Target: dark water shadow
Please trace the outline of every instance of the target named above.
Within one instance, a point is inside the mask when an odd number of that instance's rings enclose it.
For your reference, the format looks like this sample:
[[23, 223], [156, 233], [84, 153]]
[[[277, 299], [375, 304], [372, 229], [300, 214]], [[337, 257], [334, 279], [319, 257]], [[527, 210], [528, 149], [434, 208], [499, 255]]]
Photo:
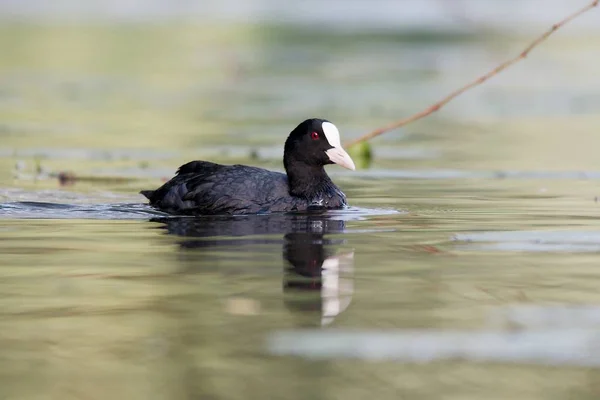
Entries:
[[240, 254], [246, 256], [247, 262], [240, 262], [247, 267], [259, 266], [260, 262], [251, 261], [258, 248], [264, 245], [280, 245], [283, 263], [282, 283], [284, 304], [290, 311], [305, 315], [310, 313], [312, 324], [321, 325], [329, 324], [350, 305], [353, 289], [353, 267], [354, 251], [337, 252], [334, 247], [347, 243], [344, 238], [329, 238], [330, 234], [342, 234], [346, 232], [346, 223], [350, 216], [341, 214], [317, 213], [305, 214], [278, 214], [229, 217], [169, 218], [155, 218], [150, 221], [159, 223], [158, 229], [164, 229], [167, 234], [180, 236], [178, 243], [187, 273], [199, 272], [218, 265], [224, 257], [239, 261]]

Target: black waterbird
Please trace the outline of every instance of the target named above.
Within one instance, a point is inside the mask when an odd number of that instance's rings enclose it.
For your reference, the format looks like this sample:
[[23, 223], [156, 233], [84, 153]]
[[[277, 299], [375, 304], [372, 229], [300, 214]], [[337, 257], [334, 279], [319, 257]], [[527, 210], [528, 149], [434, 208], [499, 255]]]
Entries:
[[193, 161], [181, 166], [174, 177], [156, 190], [147, 190], [140, 192], [150, 200], [150, 205], [158, 209], [172, 214], [187, 215], [246, 214], [279, 212], [305, 211], [313, 208], [332, 209], [347, 207], [346, 196], [332, 181], [324, 169], [325, 165], [334, 163], [354, 171], [354, 162], [341, 145], [339, 132], [335, 125], [325, 119], [308, 119], [299, 124], [290, 134], [285, 143], [283, 161], [286, 173], [282, 173], [245, 165], [222, 165], [205, 161]]

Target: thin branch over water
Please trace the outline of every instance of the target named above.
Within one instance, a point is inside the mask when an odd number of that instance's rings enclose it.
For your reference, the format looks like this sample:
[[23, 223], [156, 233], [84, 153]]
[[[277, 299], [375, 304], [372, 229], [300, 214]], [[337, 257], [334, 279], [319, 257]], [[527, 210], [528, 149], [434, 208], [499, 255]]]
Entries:
[[358, 143], [372, 139], [386, 132], [403, 126], [425, 117], [437, 111], [458, 96], [472, 88], [481, 84], [514, 64], [527, 57], [531, 51], [556, 31], [571, 21], [590, 10], [598, 6], [600, 0], [594, 0], [588, 5], [568, 16], [554, 25], [548, 30], [529, 44], [520, 54], [513, 58], [506, 61], [487, 73], [451, 93], [444, 98], [425, 109], [408, 117], [398, 120], [387, 125], [376, 129], [344, 145], [349, 147]]

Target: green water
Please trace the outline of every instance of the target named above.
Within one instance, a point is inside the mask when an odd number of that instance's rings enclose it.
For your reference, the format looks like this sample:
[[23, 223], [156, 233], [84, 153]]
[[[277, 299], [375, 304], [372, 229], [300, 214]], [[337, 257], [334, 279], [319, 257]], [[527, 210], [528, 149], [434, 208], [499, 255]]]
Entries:
[[[470, 34], [412, 32], [376, 34], [347, 34], [310, 29], [221, 24], [37, 25], [5, 23], [0, 27], [0, 240], [0, 399], [124, 398], [143, 399], [349, 398], [590, 399], [598, 397], [600, 353], [590, 343], [557, 341], [550, 328], [597, 333], [600, 233], [598, 228], [600, 160], [597, 156], [600, 94], [598, 36], [559, 35], [534, 52], [530, 58], [427, 119], [375, 140], [372, 166], [352, 173], [333, 166], [329, 170], [354, 207], [345, 213], [323, 216], [205, 220], [196, 225], [159, 222], [137, 191], [157, 186], [184, 162], [197, 158], [227, 163], [242, 162], [280, 170], [284, 137], [298, 122], [309, 117], [325, 117], [337, 124], [346, 142], [369, 129], [417, 111], [520, 50], [530, 38], [489, 32]], [[357, 332], [367, 343], [354, 348], [340, 339], [341, 353], [316, 357], [294, 353], [294, 342], [274, 352], [272, 337], [283, 330], [302, 338], [303, 332]], [[411, 356], [391, 353], [378, 359], [368, 341], [373, 332], [398, 334], [395, 344], [403, 346], [403, 333], [434, 334], [434, 340]], [[301, 277], [292, 260], [315, 272], [324, 261], [336, 271], [333, 295], [319, 276]], [[509, 336], [520, 346], [504, 357], [493, 352], [499, 344], [476, 336], [482, 331]], [[445, 336], [449, 331], [473, 336], [472, 346], [464, 345], [459, 356], [449, 357], [441, 350], [457, 345]], [[537, 332], [550, 356], [537, 358], [518, 332]], [[513, 310], [536, 305], [534, 316], [550, 314], [549, 321], [517, 320]], [[565, 305], [592, 310], [563, 321], [556, 310]], [[62, 187], [54, 174], [67, 170], [80, 180]], [[317, 354], [322, 343], [308, 343]]]

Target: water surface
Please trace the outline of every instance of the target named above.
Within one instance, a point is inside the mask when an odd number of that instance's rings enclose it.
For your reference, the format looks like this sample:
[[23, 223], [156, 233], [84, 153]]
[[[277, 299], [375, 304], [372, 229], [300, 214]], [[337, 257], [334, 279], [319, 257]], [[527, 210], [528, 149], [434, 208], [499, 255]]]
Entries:
[[279, 170], [284, 137], [302, 118], [323, 116], [337, 123], [345, 141], [375, 126], [414, 112], [517, 51], [531, 38], [524, 34], [478, 26], [432, 28], [430, 21], [417, 28], [347, 31], [308, 24], [199, 23], [190, 20], [128, 24], [11, 22], [0, 25], [0, 30], [0, 165], [0, 398], [53, 398], [212, 399], [283, 398], [442, 398], [503, 399], [596, 398], [600, 310], [599, 139], [598, 33], [586, 25], [552, 39], [518, 67], [466, 95], [432, 117], [375, 140], [373, 164], [354, 173], [332, 166], [329, 173], [350, 198], [351, 209], [331, 213], [203, 218], [171, 218], [146, 206], [138, 190], [156, 187], [182, 163], [197, 158], [227, 163], [242, 162]]

